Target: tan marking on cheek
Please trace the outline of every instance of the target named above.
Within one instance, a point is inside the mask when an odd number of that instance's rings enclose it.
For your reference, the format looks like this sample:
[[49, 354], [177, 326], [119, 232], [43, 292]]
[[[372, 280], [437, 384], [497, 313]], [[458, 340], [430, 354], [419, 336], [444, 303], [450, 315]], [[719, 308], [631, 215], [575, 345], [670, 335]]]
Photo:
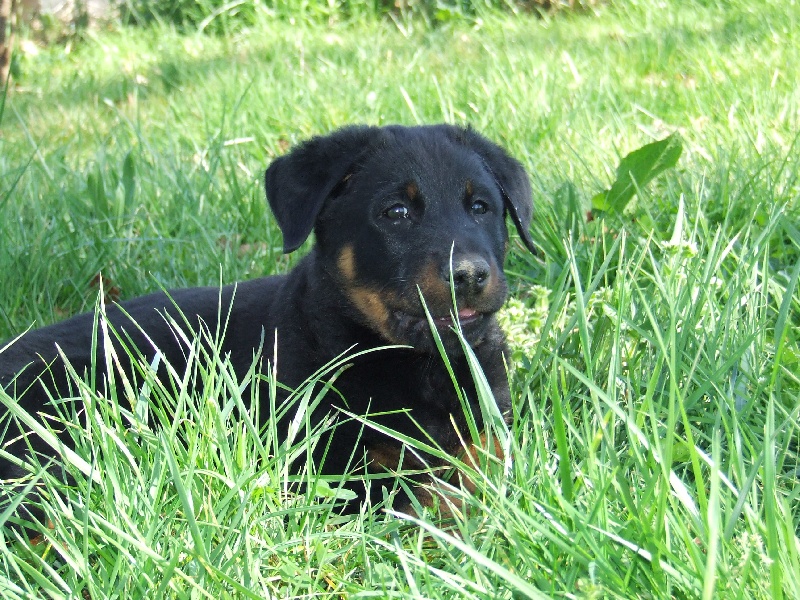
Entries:
[[338, 256], [337, 265], [341, 274], [342, 274], [346, 281], [352, 282], [356, 279], [355, 258], [354, 251], [352, 245], [346, 245], [341, 251]]
[[394, 341], [388, 324], [390, 313], [380, 293], [365, 287], [354, 287], [347, 292], [354, 305], [365, 318], [370, 327], [389, 341]]
[[355, 262], [355, 254], [352, 245], [347, 245], [340, 252], [337, 259], [337, 267], [343, 279], [343, 290], [354, 306], [364, 317], [370, 327], [376, 332], [389, 339], [389, 332], [388, 321], [390, 313], [380, 293], [368, 287], [357, 285], [357, 272]]

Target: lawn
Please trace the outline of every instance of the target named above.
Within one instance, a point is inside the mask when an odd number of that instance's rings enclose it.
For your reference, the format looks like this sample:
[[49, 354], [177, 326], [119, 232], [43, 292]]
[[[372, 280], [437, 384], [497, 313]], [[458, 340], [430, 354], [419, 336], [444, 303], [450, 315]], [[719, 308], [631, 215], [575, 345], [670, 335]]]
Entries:
[[[287, 493], [288, 461], [314, 435], [285, 444], [255, 430], [256, 416], [236, 413], [247, 401], [222, 356], [202, 356], [189, 369], [206, 383], [201, 397], [175, 386], [119, 391], [119, 402], [101, 403], [67, 466], [92, 468], [47, 506], [53, 527], [33, 546], [0, 532], [0, 595], [4, 598], [122, 598], [409, 597], [450, 598], [800, 598], [800, 87], [800, 10], [787, 0], [618, 0], [586, 12], [560, 12], [548, 18], [487, 10], [434, 23], [355, 14], [336, 18], [259, 18], [257, 24], [222, 35], [181, 33], [166, 27], [97, 29], [44, 48], [25, 44], [13, 86], [0, 112], [0, 340], [95, 307], [101, 287], [107, 299], [130, 298], [156, 289], [225, 283], [286, 271], [304, 251], [282, 256], [280, 233], [267, 211], [261, 180], [265, 165], [301, 139], [350, 123], [468, 123], [519, 157], [531, 175], [536, 210], [531, 233], [542, 253], [531, 257], [515, 239], [507, 265], [513, 295], [501, 317], [513, 348], [513, 464], [486, 468], [464, 514], [444, 521], [432, 513], [413, 519], [371, 509], [345, 519], [332, 510], [335, 480], [299, 495]], [[612, 185], [624, 155], [676, 132], [683, 141], [679, 162], [641, 189], [624, 211], [593, 211], [592, 198]], [[118, 409], [138, 397], [153, 398], [179, 416], [155, 415], [162, 428], [133, 427]], [[313, 402], [312, 381], [297, 402]], [[77, 390], [95, 407], [87, 387]]]

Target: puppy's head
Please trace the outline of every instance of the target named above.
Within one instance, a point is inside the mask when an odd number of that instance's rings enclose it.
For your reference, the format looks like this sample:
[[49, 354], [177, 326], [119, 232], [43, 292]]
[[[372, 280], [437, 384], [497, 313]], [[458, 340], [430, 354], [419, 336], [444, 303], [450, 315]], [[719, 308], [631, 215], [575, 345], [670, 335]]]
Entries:
[[284, 250], [291, 253], [315, 230], [319, 260], [336, 281], [360, 321], [389, 343], [409, 344], [424, 352], [434, 348], [431, 333], [420, 298], [420, 292], [447, 346], [457, 343], [450, 329], [456, 316], [469, 343], [476, 346], [483, 340], [493, 316], [506, 300], [507, 288], [502, 266], [507, 246], [506, 214], [511, 218], [527, 248], [534, 250], [528, 230], [532, 214], [531, 193], [527, 175], [521, 165], [497, 146], [471, 130], [445, 125], [418, 127], [352, 127], [310, 140], [272, 163], [266, 174], [266, 194], [284, 237]]

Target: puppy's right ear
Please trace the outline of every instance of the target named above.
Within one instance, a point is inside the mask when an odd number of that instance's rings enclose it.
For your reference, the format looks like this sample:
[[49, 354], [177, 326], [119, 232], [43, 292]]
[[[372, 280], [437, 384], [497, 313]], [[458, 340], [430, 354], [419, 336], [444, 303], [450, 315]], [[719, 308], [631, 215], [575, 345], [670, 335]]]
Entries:
[[290, 253], [302, 245], [312, 231], [325, 201], [332, 193], [351, 173], [360, 158], [379, 134], [380, 128], [360, 126], [343, 128], [329, 135], [315, 137], [301, 144], [288, 154], [274, 160], [266, 171], [265, 186], [267, 199], [283, 235], [284, 253]]

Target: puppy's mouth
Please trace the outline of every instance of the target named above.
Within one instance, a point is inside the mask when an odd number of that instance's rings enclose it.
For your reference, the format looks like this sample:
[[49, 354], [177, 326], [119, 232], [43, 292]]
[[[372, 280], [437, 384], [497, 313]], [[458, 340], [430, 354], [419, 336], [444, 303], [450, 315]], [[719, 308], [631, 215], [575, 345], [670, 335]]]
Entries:
[[[466, 325], [481, 318], [483, 315], [474, 309], [468, 308], [463, 308], [459, 310], [457, 315], [458, 321], [461, 325]], [[433, 317], [433, 321], [437, 328], [452, 326], [454, 325], [453, 315], [449, 314], [447, 316]]]
[[[392, 312], [395, 322], [406, 328], [418, 326], [429, 327], [427, 318], [424, 314], [422, 315], [411, 314], [401, 310], [397, 310]], [[482, 313], [472, 308], [462, 308], [458, 310], [457, 317], [458, 323], [463, 327], [479, 322], [488, 316], [486, 313]], [[454, 318], [451, 312], [446, 315], [436, 316], [432, 316], [432, 321], [435, 327], [440, 330], [445, 330], [455, 326]]]

